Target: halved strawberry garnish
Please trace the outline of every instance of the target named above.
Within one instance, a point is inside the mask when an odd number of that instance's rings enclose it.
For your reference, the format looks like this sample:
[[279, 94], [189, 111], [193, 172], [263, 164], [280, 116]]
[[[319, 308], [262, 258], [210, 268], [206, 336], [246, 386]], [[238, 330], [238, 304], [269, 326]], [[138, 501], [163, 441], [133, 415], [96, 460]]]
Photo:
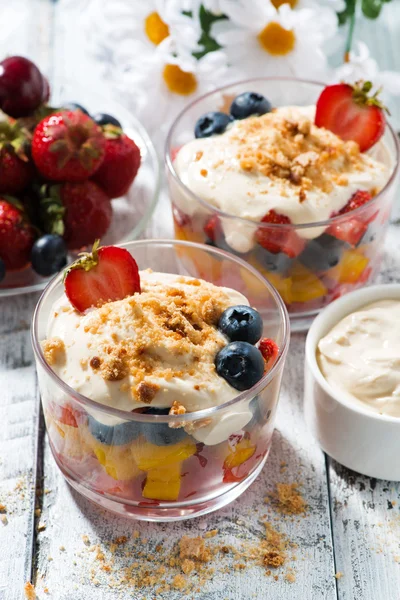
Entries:
[[[375, 214], [367, 218], [363, 215], [362, 215], [330, 225], [326, 232], [331, 235], [353, 246], [356, 246], [366, 231], [369, 223], [377, 216]], [[362, 206], [367, 203], [372, 199], [372, 195], [368, 191], [357, 190], [352, 196], [346, 205], [336, 214], [332, 215], [333, 216], [344, 215]]]
[[277, 345], [274, 340], [268, 338], [264, 338], [260, 340], [258, 347], [263, 357], [266, 364], [266, 370], [272, 365], [276, 358], [279, 352], [279, 349]]
[[82, 253], [75, 263], [68, 267], [64, 280], [65, 290], [67, 297], [76, 310], [83, 312], [89, 308], [99, 306], [105, 302], [119, 300], [140, 291], [140, 278], [137, 263], [126, 249], [113, 246], [99, 247], [98, 239], [94, 245], [91, 253]]
[[[256, 240], [262, 247], [270, 252], [275, 254], [283, 252], [293, 259], [300, 254], [304, 248], [306, 242], [296, 232], [294, 228], [288, 227], [264, 227], [257, 228], [255, 236]], [[286, 216], [279, 214], [274, 210], [270, 210], [261, 221], [264, 223], [270, 223], [276, 225], [291, 225], [290, 219]]]
[[372, 83], [360, 81], [352, 85], [344, 83], [328, 86], [323, 90], [316, 104], [315, 124], [331, 131], [344, 140], [352, 140], [358, 143], [361, 152], [364, 152], [373, 146], [383, 135], [386, 121], [384, 111], [388, 112], [379, 99], [379, 90], [372, 95], [368, 95], [372, 88]]

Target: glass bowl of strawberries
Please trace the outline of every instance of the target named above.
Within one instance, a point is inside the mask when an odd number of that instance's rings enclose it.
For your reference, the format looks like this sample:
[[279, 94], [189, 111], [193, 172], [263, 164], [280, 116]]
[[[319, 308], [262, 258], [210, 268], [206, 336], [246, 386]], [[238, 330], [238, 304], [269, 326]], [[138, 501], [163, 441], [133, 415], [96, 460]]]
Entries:
[[386, 119], [384, 107], [370, 82], [359, 82], [355, 85], [339, 84], [326, 87], [318, 83], [286, 78], [263, 78], [241, 82], [218, 89], [193, 102], [178, 116], [169, 133], [165, 156], [176, 239], [205, 243], [236, 254], [261, 272], [277, 289], [286, 304], [294, 331], [306, 329], [317, 313], [334, 299], [373, 280], [379, 269], [383, 252], [383, 243], [396, 190], [395, 182], [399, 167], [399, 144], [395, 133]]
[[115, 244], [135, 239], [141, 234], [152, 214], [158, 198], [160, 179], [159, 163], [155, 149], [146, 131], [130, 112], [110, 99], [101, 97], [90, 89], [79, 89], [72, 83], [63, 83], [50, 89], [48, 81], [34, 64], [26, 58], [15, 56], [2, 60], [0, 72], [0, 297], [43, 289], [49, 277], [60, 271], [77, 253], [90, 247], [96, 239]]
[[80, 493], [100, 505], [121, 515], [143, 520], [168, 521], [200, 516], [225, 505], [235, 499], [254, 481], [266, 462], [271, 445], [281, 380], [289, 344], [289, 319], [283, 302], [276, 290], [254, 268], [231, 254], [202, 245], [172, 240], [139, 240], [120, 246], [96, 246], [49, 283], [36, 308], [32, 325], [32, 337], [42, 404], [52, 453], [65, 478]]

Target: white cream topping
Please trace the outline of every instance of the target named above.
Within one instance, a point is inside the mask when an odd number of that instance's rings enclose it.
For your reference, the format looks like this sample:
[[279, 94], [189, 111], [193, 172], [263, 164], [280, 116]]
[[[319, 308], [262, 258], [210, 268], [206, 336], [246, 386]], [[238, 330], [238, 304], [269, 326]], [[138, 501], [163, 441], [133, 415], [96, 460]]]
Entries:
[[376, 413], [400, 417], [400, 301], [392, 300], [383, 300], [369, 305], [349, 315], [342, 320], [319, 342], [317, 356], [322, 373], [330, 385], [346, 393], [347, 397], [356, 403], [361, 403]]
[[[90, 361], [108, 344], [112, 345], [117, 340], [134, 340], [137, 334], [128, 299], [111, 303], [113, 319], [102, 323], [101, 328], [93, 328], [93, 324], [98, 322], [98, 308], [81, 315], [73, 309], [64, 294], [53, 306], [47, 328], [47, 340], [58, 338], [64, 342], [65, 348], [62, 360], [55, 361], [51, 366], [58, 376], [77, 392], [101, 404], [127, 411], [150, 405], [133, 397], [131, 389], [137, 382], [131, 372], [122, 379], [115, 381], [105, 379], [100, 370], [91, 368]], [[160, 386], [150, 406], [159, 408], [171, 407], [174, 401], [178, 401], [190, 412], [221, 405], [237, 396], [238, 392], [216, 373], [213, 361], [218, 350], [227, 343], [227, 339], [215, 328], [203, 348], [211, 360], [199, 362], [193, 373], [184, 373], [182, 377], [177, 376], [167, 379], [150, 375], [146, 377], [146, 383]], [[193, 432], [194, 437], [208, 444], [218, 443], [251, 421], [252, 416], [247, 402], [223, 414], [213, 418], [210, 424]], [[185, 354], [177, 355], [167, 338], [152, 342], [152, 325], [156, 333], [157, 324], [146, 318], [148, 331], [147, 349], [161, 358], [164, 367], [176, 368], [181, 366], [184, 371], [192, 358]], [[193, 278], [142, 270], [140, 274], [142, 285], [151, 290], [153, 286], [167, 290], [172, 287], [192, 294], [194, 287], [188, 283]], [[217, 288], [228, 296], [228, 305], [249, 304], [246, 298], [234, 289]], [[89, 412], [98, 420], [109, 425], [118, 424], [121, 420], [90, 408]], [[195, 288], [200, 292], [208, 284], [200, 280], [200, 285]]]
[[[328, 193], [315, 186], [307, 190], [305, 200], [299, 201], [299, 187], [292, 184], [289, 180], [275, 179], [260, 173], [246, 171], [242, 167], [238, 154], [246, 137], [246, 131], [241, 131], [248, 126], [248, 119], [233, 123], [224, 134], [190, 141], [180, 149], [174, 163], [177, 173], [184, 184], [194, 193], [208, 203], [229, 214], [253, 221], [260, 221], [270, 209], [288, 217], [293, 224], [313, 223], [325, 220], [343, 208], [356, 190], [378, 191], [384, 187], [392, 169], [392, 161], [388, 151], [383, 142], [379, 142], [369, 154], [360, 154], [359, 166], [355, 169], [344, 168], [339, 156], [337, 163], [337, 175], [342, 174], [345, 178], [345, 183], [332, 181], [332, 188]], [[221, 218], [222, 224], [228, 244], [238, 252], [247, 252], [253, 247], [255, 228], [248, 224]], [[276, 115], [293, 121], [306, 118], [313, 123], [315, 110], [314, 106], [302, 107], [290, 106], [276, 109]], [[174, 200], [180, 209], [191, 216], [202, 211], [202, 207], [188, 196], [177, 189], [174, 193]], [[324, 231], [319, 228], [311, 228], [298, 231], [300, 235], [306, 238], [315, 238]], [[337, 136], [313, 126], [313, 131], [326, 132], [328, 137], [338, 140]], [[256, 142], [265, 134], [261, 133]], [[269, 143], [273, 134], [269, 134]]]

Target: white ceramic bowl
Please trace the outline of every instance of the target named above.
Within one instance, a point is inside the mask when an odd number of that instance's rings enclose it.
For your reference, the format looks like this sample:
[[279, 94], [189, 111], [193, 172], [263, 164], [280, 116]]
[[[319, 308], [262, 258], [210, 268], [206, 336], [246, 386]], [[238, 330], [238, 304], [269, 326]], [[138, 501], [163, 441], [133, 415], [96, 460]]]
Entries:
[[367, 408], [355, 404], [337, 389], [333, 389], [321, 373], [316, 357], [318, 342], [344, 317], [368, 304], [385, 299], [400, 299], [400, 284], [392, 284], [367, 287], [341, 297], [320, 313], [311, 326], [306, 340], [304, 406], [307, 425], [325, 452], [341, 464], [359, 473], [381, 479], [400, 481], [400, 418], [375, 413]]

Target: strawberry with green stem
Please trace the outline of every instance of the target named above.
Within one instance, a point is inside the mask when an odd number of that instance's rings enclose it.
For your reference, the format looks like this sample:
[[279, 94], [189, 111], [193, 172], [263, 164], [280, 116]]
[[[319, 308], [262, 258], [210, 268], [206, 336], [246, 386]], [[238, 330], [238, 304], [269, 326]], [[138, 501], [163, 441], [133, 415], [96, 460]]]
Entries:
[[29, 133], [25, 129], [20, 127], [17, 121], [12, 122], [8, 120], [0, 122], [0, 194], [17, 194], [24, 190], [29, 184], [33, 177], [34, 171], [27, 155], [26, 148], [30, 141]]
[[336, 84], [325, 87], [319, 97], [316, 105], [315, 124], [320, 127], [330, 130], [342, 139], [347, 141], [351, 140], [357, 142], [361, 152], [365, 152], [373, 146], [383, 135], [386, 123], [385, 112], [389, 112], [379, 98], [380, 90], [372, 92], [373, 84], [368, 81], [360, 81], [352, 85], [345, 83]]
[[92, 307], [97, 307], [106, 302], [111, 301], [121, 300], [128, 296], [141, 292], [139, 271], [136, 261], [126, 249], [114, 246], [99, 247], [99, 240], [96, 241], [91, 252], [82, 253], [76, 261], [66, 269], [64, 279], [65, 292], [73, 307], [81, 313]]
[[63, 111], [54, 113], [42, 120], [35, 128], [32, 140], [32, 155], [34, 163], [42, 176], [46, 179], [54, 181], [65, 181], [78, 182], [83, 181], [92, 176], [102, 163], [105, 151], [105, 140], [101, 128], [88, 116], [79, 110], [75, 111]]
[[30, 253], [36, 237], [35, 230], [27, 219], [22, 203], [16, 198], [5, 195], [0, 197], [0, 257], [4, 265], [7, 270], [19, 270], [27, 266], [30, 261]]
[[63, 237], [69, 249], [75, 250], [91, 244], [98, 238], [103, 237], [110, 226], [112, 215], [112, 206], [110, 200], [103, 190], [92, 181], [88, 180], [81, 182], [68, 182], [60, 184], [50, 184], [42, 186], [40, 203], [43, 228], [46, 233], [59, 235]]
[[110, 198], [116, 198], [122, 196], [127, 193], [137, 174], [141, 160], [140, 150], [133, 140], [124, 133], [121, 128], [111, 124], [107, 124], [102, 127], [105, 140], [105, 153], [103, 162], [95, 173], [92, 179], [103, 189]]

